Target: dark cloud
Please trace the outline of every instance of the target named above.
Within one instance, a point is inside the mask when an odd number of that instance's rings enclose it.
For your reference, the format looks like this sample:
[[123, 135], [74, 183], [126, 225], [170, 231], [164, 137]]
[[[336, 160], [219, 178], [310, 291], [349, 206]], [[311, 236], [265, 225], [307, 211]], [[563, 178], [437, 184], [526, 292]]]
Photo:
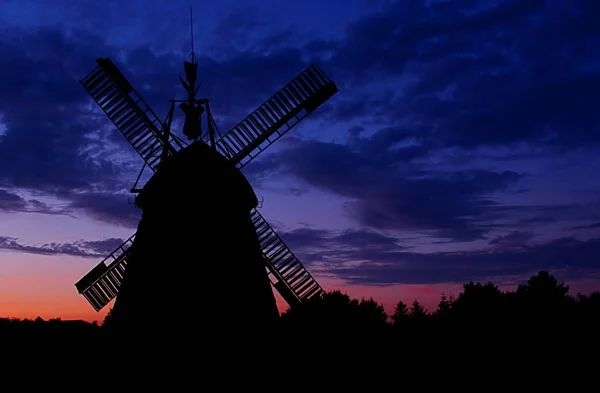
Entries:
[[237, 48], [241, 48], [246, 49], [255, 44], [255, 39], [257, 30], [261, 30], [268, 29], [268, 25], [260, 19], [256, 9], [250, 6], [246, 6], [238, 9], [233, 10], [217, 23], [217, 24], [212, 30], [212, 35], [219, 38], [213, 42], [211, 49], [222, 54], [235, 54]]
[[386, 257], [405, 249], [405, 246], [399, 244], [399, 239], [369, 230], [347, 230], [338, 232], [309, 228], [301, 228], [289, 231], [281, 231], [281, 235], [286, 244], [292, 248], [297, 256], [305, 263], [309, 265], [316, 261], [345, 261], [349, 262], [368, 261], [381, 257]]
[[597, 254], [600, 250], [600, 238], [582, 241], [571, 238], [555, 239], [547, 243], [515, 249], [493, 252], [487, 250], [478, 252], [440, 253], [429, 254], [411, 253], [396, 256], [396, 261], [383, 266], [379, 263], [367, 263], [355, 269], [343, 268], [336, 271], [338, 275], [357, 277], [354, 283], [422, 283], [484, 281], [492, 277], [499, 277], [513, 275], [528, 275], [540, 270], [562, 271], [561, 276], [567, 278], [580, 278], [589, 274], [599, 274]]
[[27, 206], [27, 202], [23, 198], [16, 194], [11, 193], [5, 190], [0, 189], [0, 210], [9, 211], [7, 212], [24, 211]]
[[481, 238], [488, 231], [478, 223], [489, 208], [496, 205], [493, 199], [489, 199], [487, 193], [503, 190], [516, 174], [507, 172], [499, 173], [480, 171], [469, 171], [436, 176], [424, 179], [397, 181], [384, 188], [375, 186], [356, 196], [358, 199], [347, 203], [345, 207], [348, 214], [362, 224], [371, 227], [384, 229], [433, 230], [436, 237], [447, 238], [457, 241], [468, 241]]
[[589, 229], [596, 229], [600, 228], [600, 222], [595, 222], [597, 223], [587, 224], [589, 225], [575, 226], [568, 229], [572, 230]]
[[311, 191], [307, 188], [304, 188], [293, 187], [289, 188], [286, 188], [285, 191], [286, 192], [292, 195], [297, 196], [301, 196], [306, 194], [310, 192]]
[[134, 202], [134, 198], [131, 194], [117, 193], [97, 193], [90, 192], [86, 193], [71, 194], [69, 198], [71, 202], [66, 209], [68, 211], [74, 211], [81, 210], [90, 217], [100, 221], [131, 228], [136, 228], [141, 217], [141, 209], [135, 206]]
[[[369, 115], [395, 123], [402, 121], [405, 129], [419, 139], [436, 141], [441, 146], [457, 146], [470, 149], [479, 146], [511, 145], [522, 141], [571, 149], [599, 141], [600, 117], [594, 105], [599, 88], [598, 67], [600, 56], [594, 49], [600, 41], [600, 23], [593, 17], [598, 11], [598, 6], [589, 1], [573, 3], [537, 1], [520, 2], [512, 1], [482, 4], [468, 0], [451, 2], [387, 2], [379, 12], [364, 17], [348, 26], [344, 39], [338, 42], [327, 65], [332, 69], [335, 77], [347, 90], [336, 111], [337, 119], [344, 120]], [[387, 82], [388, 88], [375, 94], [365, 94], [365, 84]]]
[[[498, 229], [526, 231], [536, 234], [547, 224], [572, 225], [576, 223], [600, 219], [600, 206], [596, 203], [519, 203], [519, 196], [524, 193], [521, 183], [528, 175], [508, 170], [496, 171], [468, 166], [456, 169], [430, 157], [430, 147], [425, 144], [415, 143], [392, 127], [388, 127], [365, 137], [363, 128], [350, 128], [350, 138], [346, 144], [330, 143], [288, 137], [281, 142], [281, 153], [267, 155], [251, 173], [265, 185], [272, 176], [290, 176], [293, 180], [348, 199], [343, 208], [346, 214], [361, 226], [384, 230], [412, 231], [435, 242], [464, 242], [487, 239]], [[512, 203], [503, 202], [507, 196], [511, 197]]]
[[112, 252], [124, 242], [124, 239], [118, 238], [109, 238], [104, 240], [90, 241], [81, 241], [77, 244], [83, 248], [90, 251], [95, 253], [101, 256], [105, 256]]
[[239, 52], [235, 55], [218, 62], [209, 58], [199, 58], [199, 78], [204, 80], [200, 93], [211, 97], [211, 110], [214, 105], [214, 114], [222, 120], [219, 125], [223, 133], [240, 121], [293, 78], [309, 65], [308, 61], [303, 60], [301, 50], [293, 48], [282, 48], [271, 53], [267, 56], [254, 52]]
[[50, 214], [61, 214], [61, 210], [52, 208], [47, 204], [36, 199], [26, 200], [18, 194], [1, 189], [0, 190], [0, 211], [12, 213], [21, 212], [30, 212]]
[[116, 193], [95, 193], [91, 192], [77, 193], [60, 193], [56, 195], [60, 198], [69, 201], [66, 206], [56, 207], [49, 206], [47, 203], [34, 199], [26, 200], [17, 194], [0, 189], [0, 211], [11, 213], [39, 213], [48, 214], [71, 215], [77, 212], [82, 212], [92, 218], [104, 222], [131, 228], [136, 228], [141, 216], [141, 210], [135, 206], [132, 194]]
[[[183, 92], [176, 74], [182, 74], [184, 57], [170, 53], [158, 55], [148, 48], [141, 47], [124, 50], [106, 45], [101, 38], [85, 31], [73, 29], [69, 31], [49, 28], [35, 30], [3, 29], [3, 43], [0, 47], [0, 56], [3, 60], [0, 66], [0, 117], [5, 130], [0, 137], [0, 186], [9, 189], [24, 189], [37, 192], [39, 197], [28, 205], [15, 194], [0, 194], [2, 210], [26, 211], [36, 207], [39, 212], [52, 211], [41, 207], [45, 196], [58, 197], [66, 201], [68, 209], [84, 210], [90, 217], [135, 227], [139, 214], [126, 204], [122, 194], [130, 188], [142, 163], [124, 139], [100, 110], [94, 105], [78, 81], [95, 67], [95, 57], [110, 56], [159, 116], [165, 111], [168, 99]], [[237, 52], [220, 62], [205, 56], [200, 58], [200, 79], [204, 79], [201, 94], [209, 94], [213, 99], [212, 109], [218, 119], [222, 133], [239, 121], [306, 66], [298, 50], [282, 48], [266, 56], [253, 52]]]
[[580, 223], [592, 220], [600, 220], [600, 210], [598, 205], [594, 204], [571, 203], [567, 204], [541, 205], [521, 205], [499, 206], [495, 207], [493, 213], [489, 217], [504, 221], [506, 228], [518, 228], [518, 232], [523, 231], [530, 233], [552, 224], [561, 224], [564, 229], [572, 232], [583, 229], [593, 229], [593, 226], [581, 225], [572, 226], [573, 223]]
[[118, 246], [123, 243], [124, 239], [113, 238], [97, 241], [78, 241], [71, 243], [51, 243], [40, 245], [27, 245], [20, 242], [15, 238], [0, 236], [0, 249], [42, 255], [66, 255], [90, 258], [97, 258], [104, 257]]
[[302, 228], [281, 234], [283, 239], [291, 245], [305, 264], [318, 267], [320, 273], [331, 274], [343, 279], [352, 284], [374, 285], [436, 283], [482, 281], [495, 277], [518, 275], [528, 275], [540, 270], [561, 271], [561, 275], [578, 278], [586, 274], [600, 274], [598, 259], [600, 251], [600, 238], [584, 241], [569, 237], [557, 239], [543, 243], [530, 243], [531, 235], [525, 232], [514, 232], [492, 240], [490, 247], [474, 251], [424, 253], [411, 251], [410, 247], [404, 247], [405, 240], [367, 231], [334, 232], [307, 228]]
[[[313, 48], [315, 57], [323, 55], [323, 62], [343, 91], [329, 115], [329, 120], [348, 121], [381, 127], [379, 131], [367, 137], [365, 127], [351, 127], [349, 142], [340, 144], [285, 139], [286, 148], [278, 161], [270, 156], [255, 171], [264, 183], [270, 170], [294, 176], [311, 185], [348, 198], [344, 211], [360, 224], [373, 228], [410, 230], [454, 241], [467, 241], [486, 238], [492, 230], [522, 225], [530, 229], [536, 225], [589, 218], [590, 210], [576, 205], [525, 206], [503, 205], [498, 197], [503, 193], [527, 193], [531, 191], [520, 184], [526, 173], [500, 169], [516, 159], [554, 158], [565, 150], [594, 145], [600, 135], [600, 114], [594, 107], [600, 58], [592, 48], [600, 41], [600, 24], [589, 17], [598, 8], [590, 3], [552, 4], [542, 1], [489, 3], [485, 5], [471, 1], [456, 1], [451, 4], [446, 2], [386, 2], [379, 11], [348, 25], [344, 38], [337, 42], [312, 40], [304, 49]], [[516, 147], [524, 144], [532, 146], [519, 155], [510, 150], [489, 158], [479, 148]]]
[[448, 172], [433, 171], [411, 162], [422, 155], [425, 148], [421, 146], [411, 146], [404, 148], [394, 148], [394, 144], [403, 138], [387, 128], [367, 138], [355, 137], [349, 145], [286, 138], [284, 151], [275, 158], [271, 157], [263, 162], [261, 169], [264, 173], [270, 170], [294, 176], [313, 186], [345, 197], [349, 199], [344, 207], [347, 214], [360, 224], [371, 228], [428, 231], [434, 236], [460, 241], [468, 241], [482, 238], [492, 227], [483, 225], [488, 213], [499, 205], [492, 196], [496, 192], [503, 191], [522, 178], [521, 174], [509, 171], [499, 172], [480, 170], [464, 170]]
[[2, 118], [6, 131], [0, 142], [0, 183], [10, 186], [49, 191], [88, 187], [93, 178], [105, 178], [104, 171], [111, 164], [105, 161], [99, 162], [80, 152], [89, 142], [89, 135], [98, 123], [84, 113], [84, 107], [87, 102], [84, 92], [75, 77], [78, 71], [83, 74], [80, 60], [93, 47], [103, 48], [93, 37], [68, 38], [64, 34], [54, 30], [42, 30], [34, 33], [28, 33], [20, 31], [4, 32], [0, 55], [4, 59], [0, 65], [0, 98]]
[[492, 248], [496, 251], [522, 250], [527, 244], [534, 236], [532, 233], [524, 231], [513, 231], [507, 234], [495, 237], [489, 240], [489, 244], [494, 247]]

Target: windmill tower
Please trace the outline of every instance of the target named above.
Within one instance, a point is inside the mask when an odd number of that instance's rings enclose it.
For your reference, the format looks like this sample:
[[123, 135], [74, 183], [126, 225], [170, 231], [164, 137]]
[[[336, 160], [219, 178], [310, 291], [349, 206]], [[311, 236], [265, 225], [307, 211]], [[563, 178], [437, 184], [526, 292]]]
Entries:
[[[339, 91], [335, 83], [329, 79], [317, 64], [313, 63], [225, 134], [221, 135], [210, 111], [209, 98], [197, 98], [196, 76], [197, 66], [192, 54], [192, 62], [184, 62], [186, 80], [180, 78], [188, 97], [183, 100], [172, 100], [165, 120], [161, 121], [109, 58], [98, 58], [96, 67], [80, 81], [86, 90], [144, 161], [144, 165], [155, 173], [142, 189], [136, 188], [141, 173], [131, 191], [137, 194], [136, 203], [145, 211], [137, 231], [74, 285], [97, 312], [119, 294], [115, 308], [125, 293], [132, 271], [137, 269], [138, 284], [130, 285], [129, 293], [138, 297], [137, 302], [146, 304], [150, 307], [166, 294], [184, 288], [213, 288], [218, 284], [226, 291], [233, 286], [243, 285], [244, 278], [261, 280], [260, 275], [249, 277], [247, 271], [237, 272], [242, 264], [234, 259], [240, 255], [226, 254], [239, 246], [234, 242], [218, 251], [214, 245], [223, 246], [231, 228], [242, 226], [223, 204], [230, 203], [233, 210], [248, 210], [248, 220], [255, 234], [262, 271], [270, 283], [290, 306], [322, 294], [321, 287], [284, 242], [256, 209], [258, 201], [240, 170], [312, 112]], [[188, 258], [189, 254], [166, 255], [163, 251], [169, 247], [176, 251], [183, 246], [182, 241], [213, 250], [197, 260], [183, 261], [177, 258]], [[185, 143], [170, 131], [176, 103], [186, 115], [183, 132], [192, 143]], [[222, 233], [203, 244], [202, 233], [216, 231]], [[163, 245], [158, 254], [139, 244]], [[225, 214], [231, 225], [219, 225], [218, 214]], [[239, 291], [233, 291], [239, 303], [249, 300]], [[186, 271], [186, 263], [197, 267], [201, 271]], [[209, 266], [221, 266], [221, 270], [205, 269]], [[203, 114], [207, 131], [202, 133]], [[186, 224], [187, 234], [181, 229]], [[219, 273], [218, 278], [208, 273]], [[207, 227], [207, 222], [217, 227]], [[181, 285], [176, 282], [186, 278]], [[132, 290], [132, 286], [144, 289]], [[211, 206], [218, 201], [219, 207]], [[238, 233], [238, 240], [244, 237]]]

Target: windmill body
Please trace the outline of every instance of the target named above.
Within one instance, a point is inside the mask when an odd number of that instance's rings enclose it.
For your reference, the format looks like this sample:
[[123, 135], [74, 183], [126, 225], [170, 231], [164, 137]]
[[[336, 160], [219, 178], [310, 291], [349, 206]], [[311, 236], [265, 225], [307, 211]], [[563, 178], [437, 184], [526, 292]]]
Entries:
[[[240, 171], [225, 158], [200, 140], [186, 147], [164, 162], [138, 195], [136, 203], [144, 211], [133, 243], [125, 276], [112, 312], [114, 328], [134, 335], [142, 331], [154, 330], [164, 335], [181, 335], [191, 319], [198, 320], [204, 331], [211, 330], [212, 338], [224, 331], [241, 324], [245, 330], [261, 331], [273, 323], [278, 315], [275, 299], [265, 270], [259, 241], [249, 212], [258, 205], [258, 201], [249, 183]], [[152, 318], [152, 325], [148, 325], [148, 315], [160, 314], [159, 318]]]
[[[133, 188], [131, 192], [139, 192], [135, 203], [144, 210], [138, 231], [74, 285], [97, 311], [117, 296], [112, 317], [122, 326], [134, 329], [143, 325], [156, 313], [182, 318], [193, 313], [209, 316], [214, 330], [241, 321], [248, 327], [264, 327], [278, 317], [271, 285], [290, 306], [322, 294], [322, 288], [256, 208], [258, 202], [253, 190], [240, 170], [339, 90], [315, 63], [311, 65], [225, 134], [221, 136], [211, 115], [208, 99], [197, 99], [195, 86], [197, 62], [184, 62], [187, 82], [180, 78], [189, 98], [185, 100], [171, 100], [171, 108], [164, 122], [159, 119], [110, 59], [99, 58], [95, 69], [80, 81], [83, 86], [155, 174], [142, 189]], [[170, 132], [175, 102], [186, 115], [183, 133], [194, 141], [187, 145]], [[200, 116], [205, 115], [208, 132], [202, 134]]]

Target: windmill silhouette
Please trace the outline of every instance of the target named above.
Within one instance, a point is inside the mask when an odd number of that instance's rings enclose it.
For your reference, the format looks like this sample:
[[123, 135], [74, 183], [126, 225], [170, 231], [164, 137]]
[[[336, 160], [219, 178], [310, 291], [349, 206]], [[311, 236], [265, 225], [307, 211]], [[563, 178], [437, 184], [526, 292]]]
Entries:
[[[140, 205], [144, 191], [172, 162], [186, 160], [190, 157], [213, 154], [231, 164], [242, 177], [240, 170], [307, 116], [338, 92], [337, 86], [325, 74], [317, 64], [313, 63], [225, 134], [221, 135], [210, 111], [209, 98], [197, 98], [196, 75], [198, 65], [192, 49], [192, 62], [184, 61], [185, 79], [179, 78], [189, 97], [183, 100], [170, 100], [170, 107], [165, 119], [161, 121], [109, 58], [96, 58], [97, 66], [87, 75], [80, 82], [86, 90], [144, 161], [144, 166], [130, 192], [137, 194], [136, 204]], [[249, 212], [259, 243], [266, 274], [271, 284], [291, 307], [306, 300], [322, 294], [323, 289], [269, 224], [256, 209], [255, 203]], [[75, 284], [77, 290], [98, 312], [119, 294], [137, 237], [135, 233]], [[192, 142], [187, 144], [170, 131], [176, 103], [185, 114], [183, 132]], [[137, 187], [143, 171], [147, 167], [155, 173], [143, 189]], [[145, 294], [149, 302], [153, 296], [160, 296], [158, 288], [156, 294]], [[202, 123], [208, 129], [202, 132]], [[210, 261], [216, 264], [220, 261]]]

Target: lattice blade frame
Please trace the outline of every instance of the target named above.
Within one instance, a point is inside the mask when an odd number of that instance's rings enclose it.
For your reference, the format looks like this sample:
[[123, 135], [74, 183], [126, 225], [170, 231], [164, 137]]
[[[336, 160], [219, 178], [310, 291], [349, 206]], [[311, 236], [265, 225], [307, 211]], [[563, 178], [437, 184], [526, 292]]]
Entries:
[[[338, 88], [323, 72], [315, 62], [287, 84], [241, 122], [224, 135], [217, 143], [217, 150], [241, 169], [313, 111], [338, 92]], [[154, 172], [158, 169], [157, 155], [164, 147], [160, 131], [164, 126], [131, 85], [109, 59], [97, 59], [99, 66], [82, 80], [82, 84]], [[266, 267], [273, 285], [290, 306], [321, 294], [323, 290], [285, 243], [257, 210], [253, 208], [251, 215], [261, 246]], [[84, 277], [75, 284], [78, 290], [98, 312], [117, 295], [130, 252], [129, 248], [135, 237], [135, 233]], [[169, 154], [175, 154], [177, 149], [169, 143]], [[132, 107], [133, 113], [124, 118], [123, 113]], [[182, 149], [180, 142], [173, 138], [173, 143]], [[105, 81], [100, 80], [102, 71], [107, 76]], [[152, 113], [153, 119], [147, 118], [146, 113]], [[139, 97], [132, 100], [131, 93]], [[138, 103], [143, 103], [144, 110]]]

